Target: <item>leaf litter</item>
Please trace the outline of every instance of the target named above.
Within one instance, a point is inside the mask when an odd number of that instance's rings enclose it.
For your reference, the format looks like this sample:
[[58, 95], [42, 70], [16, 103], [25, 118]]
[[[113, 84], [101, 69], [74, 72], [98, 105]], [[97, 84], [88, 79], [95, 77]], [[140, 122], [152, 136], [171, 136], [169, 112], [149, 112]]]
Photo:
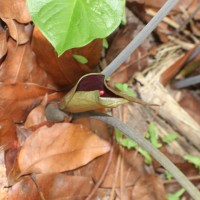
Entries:
[[[1, 21], [0, 38], [1, 43], [0, 60], [1, 65], [0, 72], [0, 90], [1, 94], [0, 101], [0, 146], [4, 146], [5, 152], [5, 162], [0, 165], [1, 172], [6, 169], [8, 182], [0, 183], [4, 186], [12, 186], [8, 190], [1, 188], [1, 198], [16, 199], [39, 199], [43, 196], [47, 199], [86, 199], [94, 190], [95, 184], [104, 177], [92, 199], [123, 199], [160, 200], [167, 199], [167, 193], [181, 200], [181, 195], [186, 199], [190, 199], [187, 193], [178, 193], [181, 189], [174, 179], [170, 180], [165, 180], [165, 170], [155, 161], [150, 165], [146, 165], [143, 158], [137, 150], [125, 148], [117, 144], [112, 135], [113, 131], [103, 123], [89, 119], [82, 119], [74, 121], [64, 118], [59, 122], [46, 120], [45, 111], [46, 103], [64, 96], [63, 90], [68, 91], [84, 74], [92, 72], [100, 61], [102, 46], [102, 40], [96, 40], [84, 47], [70, 50], [58, 58], [53, 48], [36, 27], [32, 30], [31, 20], [24, 0], [17, 2], [10, 0], [0, 2], [1, 9], [0, 14]], [[165, 21], [160, 24], [155, 32], [159, 41], [152, 35], [130, 57], [112, 76], [109, 85], [114, 88], [116, 82], [126, 83], [147, 102], [146, 97], [152, 98], [149, 102], [161, 104], [157, 100], [163, 97], [166, 105], [171, 103], [171, 99], [166, 100], [166, 95], [170, 94], [188, 113], [181, 111], [178, 103], [174, 110], [160, 108], [161, 118], [148, 108], [129, 105], [125, 105], [113, 110], [113, 114], [145, 136], [150, 123], [154, 121], [157, 132], [155, 144], [164, 145], [160, 148], [197, 186], [199, 182], [199, 172], [195, 167], [199, 161], [199, 145], [196, 133], [199, 126], [198, 111], [199, 103], [199, 84], [178, 91], [170, 87], [172, 82], [180, 80], [179, 71], [199, 60], [198, 55], [191, 57], [198, 46], [199, 13], [198, 11], [184, 27], [184, 21], [194, 13], [199, 1], [181, 1]], [[114, 58], [144, 25], [140, 19], [147, 22], [162, 5], [163, 1], [127, 1], [127, 24], [114, 32], [108, 39], [109, 48], [105, 51], [100, 64], [102, 68]], [[175, 131], [178, 137], [166, 144], [162, 143], [161, 138]], [[181, 79], [198, 75], [198, 67], [189, 72], [182, 75]], [[88, 63], [81, 63], [74, 59], [72, 55], [80, 55], [87, 59]], [[166, 92], [156, 95], [155, 85], [161, 87], [163, 83]], [[146, 88], [134, 83], [137, 79], [140, 84], [151, 85], [152, 89], [148, 87], [148, 93], [144, 94]], [[192, 164], [183, 159], [184, 154], [189, 158], [195, 158]], [[109, 154], [112, 144], [114, 149], [109, 163]], [[165, 67], [159, 69], [155, 67], [155, 63]], [[185, 119], [182, 123], [178, 123], [176, 118]], [[169, 111], [174, 112], [175, 116], [169, 115]], [[152, 72], [155, 79], [149, 76]], [[107, 167], [106, 175], [102, 175]], [[166, 42], [164, 48], [162, 42]], [[187, 125], [181, 124], [187, 121]], [[162, 56], [167, 57], [166, 61]], [[192, 145], [188, 144], [188, 139]]]

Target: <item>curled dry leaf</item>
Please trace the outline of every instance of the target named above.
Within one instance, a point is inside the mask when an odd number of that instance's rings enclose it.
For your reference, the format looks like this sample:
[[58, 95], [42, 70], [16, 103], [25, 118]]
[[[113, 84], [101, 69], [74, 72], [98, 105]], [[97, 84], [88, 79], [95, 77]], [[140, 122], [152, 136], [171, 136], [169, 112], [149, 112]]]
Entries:
[[28, 43], [24, 45], [17, 46], [17, 44], [14, 40], [10, 39], [9, 38], [8, 45], [8, 54], [5, 60], [2, 64], [0, 72], [0, 81], [6, 83], [28, 82], [32, 82], [37, 83], [43, 86], [45, 86], [47, 81], [48, 81], [46, 73], [38, 67], [36, 61], [35, 56], [33, 52], [29, 43]]
[[[119, 145], [116, 145], [114, 149], [113, 157], [107, 173], [101, 185], [101, 187], [106, 188], [111, 188], [113, 187], [113, 183], [115, 183], [115, 187], [120, 187], [121, 183], [121, 178], [119, 174], [116, 178], [115, 176], [117, 169], [122, 175], [123, 173], [123, 184], [126, 188], [127, 187], [134, 185], [140, 176], [146, 173], [144, 167], [144, 159], [138, 154], [137, 154], [133, 151], [129, 151], [125, 150], [125, 155], [126, 155], [123, 160], [120, 156], [121, 152], [119, 150]], [[92, 177], [95, 182], [97, 182], [101, 176], [102, 172], [103, 172], [106, 165], [106, 163], [108, 159], [108, 154], [96, 159], [94, 162], [93, 168], [91, 169], [92, 173]], [[119, 166], [119, 159], [121, 159], [121, 163]], [[123, 162], [123, 166], [121, 169], [120, 166], [121, 164], [121, 167]]]
[[0, 152], [2, 145], [6, 149], [14, 144], [15, 141], [17, 141], [16, 132], [16, 128], [14, 123], [11, 117], [8, 113], [4, 108], [0, 106]]
[[154, 175], [144, 175], [146, 176], [141, 176], [138, 180], [134, 186], [133, 190], [132, 191], [132, 199], [145, 200], [167, 200], [163, 184], [161, 180], [157, 177]]
[[26, 4], [26, 0], [7, 0], [5, 1], [0, 1], [0, 17], [11, 19], [14, 19], [21, 23], [29, 23], [31, 20], [28, 9]]
[[37, 105], [46, 93], [49, 94], [55, 92], [54, 90], [46, 87], [43, 87], [39, 85], [31, 83], [22, 83], [10, 84], [0, 83], [0, 94], [1, 92], [0, 101], [0, 107], [4, 108], [6, 113], [10, 115], [14, 121], [15, 122], [23, 122], [29, 112], [33, 107]]
[[61, 172], [74, 169], [86, 164], [95, 158], [109, 151], [110, 149], [110, 144], [100, 138], [88, 129], [81, 125], [77, 125], [68, 123], [58, 123], [49, 128], [45, 126], [45, 127], [40, 128], [36, 131], [27, 139], [18, 156], [18, 164], [22, 175], [32, 173], [52, 173]]
[[33, 28], [33, 25], [29, 23], [30, 24], [24, 25], [26, 24], [21, 24], [16, 21], [12, 19], [10, 19], [2, 18], [3, 21], [7, 24], [9, 31], [10, 35], [13, 39], [17, 41], [17, 44], [24, 44], [29, 41]]
[[7, 35], [5, 30], [1, 27], [0, 28], [0, 45], [1, 43], [0, 48], [0, 62], [2, 58], [7, 52]]
[[30, 112], [28, 116], [24, 125], [27, 129], [28, 128], [32, 126], [37, 125], [45, 121], [47, 121], [45, 114], [45, 108], [47, 103], [48, 97], [46, 94], [42, 102]]
[[84, 76], [80, 79], [77, 83], [67, 94], [61, 101], [60, 105], [60, 109], [65, 110], [65, 111], [74, 113], [81, 112], [98, 109], [101, 108], [111, 108], [116, 107], [119, 105], [129, 102], [134, 102], [142, 104], [148, 104], [136, 98], [132, 97], [131, 97], [121, 92], [115, 91], [107, 86], [104, 75], [99, 73], [92, 73]]
[[[46, 200], [59, 200], [63, 199], [72, 200], [81, 200], [86, 199], [93, 186], [93, 185], [90, 179], [86, 177], [76, 176], [71, 176], [64, 174], [39, 174], [41, 175], [36, 175], [36, 181], [40, 188]], [[9, 189], [8, 196], [9, 199], [16, 200], [20, 200], [24, 199], [33, 200], [40, 199], [39, 193], [33, 181], [30, 176], [26, 176], [19, 182]]]
[[[99, 62], [101, 53], [102, 45], [102, 40], [95, 40], [91, 43], [81, 48], [68, 50], [62, 56], [58, 57], [53, 47], [37, 28], [36, 26], [34, 29], [32, 41], [32, 48], [36, 55], [39, 66], [43, 69], [52, 77], [54, 81], [54, 85], [59, 86], [63, 86], [65, 87], [70, 85], [77, 81], [80, 77], [87, 73], [91, 72], [96, 66]], [[81, 64], [73, 58], [74, 53], [75, 54], [83, 56], [88, 60], [88, 64]]]

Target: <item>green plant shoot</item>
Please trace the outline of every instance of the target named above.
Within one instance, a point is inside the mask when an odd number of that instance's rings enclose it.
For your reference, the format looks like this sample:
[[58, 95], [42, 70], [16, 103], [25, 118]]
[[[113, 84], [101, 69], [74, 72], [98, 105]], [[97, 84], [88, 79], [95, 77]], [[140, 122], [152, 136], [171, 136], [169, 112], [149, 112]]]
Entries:
[[170, 133], [167, 135], [165, 135], [162, 139], [163, 142], [167, 144], [168, 144], [177, 139], [178, 138], [178, 134], [176, 133]]
[[118, 129], [115, 129], [116, 136], [116, 140], [119, 144], [128, 149], [134, 149], [138, 151], [144, 158], [145, 163], [149, 165], [152, 163], [152, 159], [148, 152], [142, 148], [138, 146], [138, 144], [136, 142], [129, 138], [124, 136], [122, 132]]
[[149, 125], [146, 135], [146, 138], [150, 139], [151, 143], [157, 148], [159, 148], [163, 145], [162, 144], [158, 142], [158, 137], [159, 139], [158, 132], [157, 128], [156, 128], [154, 123], [152, 121]]
[[184, 156], [185, 161], [186, 160], [190, 163], [192, 163], [200, 172], [200, 157], [192, 155], [188, 155], [190, 154]]
[[166, 170], [165, 171], [165, 176], [167, 180], [171, 180], [173, 177], [171, 173]]
[[176, 193], [172, 194], [167, 194], [167, 196], [168, 200], [180, 200], [182, 195], [184, 194], [185, 190], [186, 189], [181, 188], [183, 189], [178, 190]]
[[135, 92], [129, 87], [127, 83], [121, 84], [123, 83], [115, 83], [115, 87], [120, 91], [125, 93], [130, 96], [135, 97], [137, 96]]
[[73, 54], [73, 58], [78, 62], [82, 64], [84, 64], [88, 63], [88, 59], [81, 55]]

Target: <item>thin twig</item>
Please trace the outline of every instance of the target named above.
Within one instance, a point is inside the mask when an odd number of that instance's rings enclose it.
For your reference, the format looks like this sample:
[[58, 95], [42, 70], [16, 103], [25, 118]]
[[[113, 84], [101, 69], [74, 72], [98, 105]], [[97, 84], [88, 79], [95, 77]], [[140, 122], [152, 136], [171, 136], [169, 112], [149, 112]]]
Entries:
[[114, 194], [116, 186], [116, 183], [119, 172], [121, 159], [121, 155], [119, 153], [118, 155], [117, 162], [115, 174], [113, 183], [111, 192], [109, 200], [113, 200], [114, 198]]
[[[186, 177], [191, 181], [199, 181], [200, 179], [200, 175], [196, 175], [198, 176], [194, 176]], [[177, 180], [173, 179], [171, 180], [163, 180], [163, 184], [170, 184], [177, 183]]]

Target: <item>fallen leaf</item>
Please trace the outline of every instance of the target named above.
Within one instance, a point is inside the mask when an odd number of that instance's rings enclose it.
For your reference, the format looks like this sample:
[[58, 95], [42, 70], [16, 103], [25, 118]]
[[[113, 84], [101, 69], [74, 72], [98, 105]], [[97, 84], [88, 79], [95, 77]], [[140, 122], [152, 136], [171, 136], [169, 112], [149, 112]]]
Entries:
[[97, 136], [92, 132], [86, 128], [81, 125], [77, 125], [68, 123], [58, 123], [49, 128], [45, 126], [32, 133], [32, 135], [28, 137], [24, 145], [19, 153], [18, 160], [18, 164], [22, 175], [30, 173], [50, 173], [61, 172], [74, 169], [86, 164], [95, 158], [103, 154], [104, 154], [110, 150], [110, 144]]
[[47, 121], [45, 114], [45, 108], [47, 103], [48, 97], [46, 94], [42, 102], [30, 112], [27, 118], [25, 124], [24, 122], [24, 127], [29, 128], [29, 127], [37, 125], [45, 121]]
[[40, 101], [47, 92], [49, 94], [55, 92], [52, 88], [43, 87], [39, 85], [31, 83], [22, 83], [10, 84], [0, 83], [0, 94], [1, 92], [0, 101], [0, 107], [4, 108], [6, 113], [10, 115], [12, 118], [14, 122], [22, 123], [31, 109], [35, 106], [40, 103]]
[[2, 146], [5, 146], [5, 150], [6, 149], [14, 145], [14, 142], [17, 141], [16, 132], [16, 128], [14, 123], [11, 117], [4, 108], [0, 106], [0, 152]]
[[13, 39], [17, 41], [17, 44], [24, 44], [29, 41], [33, 28], [33, 25], [29, 23], [30, 24], [24, 25], [26, 24], [21, 24], [16, 21], [12, 19], [10, 19], [2, 18], [3, 21], [7, 24], [9, 31], [10, 35]]
[[[39, 174], [41, 175], [36, 175], [36, 181], [40, 188], [42, 193], [47, 200], [82, 200], [86, 198], [90, 192], [93, 186], [93, 184], [90, 179], [86, 177], [76, 176], [70, 176], [66, 174]], [[9, 199], [16, 200], [21, 200], [25, 199], [32, 200], [40, 199], [40, 196], [38, 191], [33, 181], [30, 176], [26, 176], [19, 182], [10, 188], [8, 194]]]
[[19, 1], [11, 0], [7, 0], [5, 1], [0, 1], [0, 17], [11, 19], [14, 19], [21, 23], [29, 23], [31, 20], [26, 3], [26, 0], [17, 0]]
[[200, 124], [200, 109], [199, 104], [200, 106], [200, 100], [190, 92], [188, 91], [182, 91], [181, 94], [181, 96], [179, 100], [179, 104]]
[[132, 191], [132, 200], [138, 199], [139, 200], [167, 200], [163, 184], [159, 177], [158, 177], [154, 175], [146, 175], [144, 176], [139, 178], [139, 179], [136, 183]]
[[[46, 71], [48, 75], [50, 75], [54, 81], [54, 84], [58, 86], [58, 87], [63, 86], [68, 86], [76, 82], [79, 78], [85, 74], [91, 72], [95, 68], [98, 63], [100, 59], [101, 52], [102, 46], [102, 40], [95, 40], [91, 43], [81, 48], [68, 50], [63, 55], [59, 57], [52, 46], [42, 34], [36, 26], [34, 29], [32, 41], [32, 48], [36, 55], [38, 63], [39, 63], [40, 67]], [[87, 64], [82, 64], [75, 60], [73, 57], [74, 54], [78, 54], [87, 58], [88, 62]]]
[[[123, 167], [119, 171], [123, 177], [123, 185], [126, 187], [134, 185], [139, 177], [146, 173], [144, 167], [144, 159], [140, 155], [135, 153], [134, 151], [127, 150], [126, 149], [125, 154], [129, 154], [124, 158], [123, 162], [121, 159], [121, 167], [123, 164]], [[101, 187], [106, 188], [112, 188], [115, 181], [115, 187], [120, 187], [121, 183], [121, 179], [120, 174], [117, 175], [116, 180], [115, 179], [115, 174], [117, 169], [117, 165], [119, 154], [120, 154], [119, 149], [119, 145], [116, 145], [114, 149], [113, 157], [110, 166], [106, 175], [103, 182], [102, 181]], [[95, 182], [97, 182], [101, 176], [101, 174], [102, 174], [108, 159], [108, 154], [107, 154], [103, 156], [99, 158], [98, 158], [94, 161], [94, 165], [92, 169], [92, 176]]]
[[[5, 30], [1, 27], [0, 28], [0, 45], [1, 43], [0, 50], [0, 61], [7, 52], [7, 35]], [[0, 63], [1, 65], [1, 61]]]
[[14, 40], [10, 39], [9, 38], [8, 45], [8, 54], [4, 62], [2, 63], [0, 73], [0, 81], [6, 83], [28, 82], [32, 82], [37, 83], [43, 86], [46, 86], [47, 84], [46, 82], [48, 81], [46, 73], [38, 67], [36, 61], [35, 56], [33, 52], [29, 43], [28, 43], [24, 45], [17, 46], [17, 44]]

